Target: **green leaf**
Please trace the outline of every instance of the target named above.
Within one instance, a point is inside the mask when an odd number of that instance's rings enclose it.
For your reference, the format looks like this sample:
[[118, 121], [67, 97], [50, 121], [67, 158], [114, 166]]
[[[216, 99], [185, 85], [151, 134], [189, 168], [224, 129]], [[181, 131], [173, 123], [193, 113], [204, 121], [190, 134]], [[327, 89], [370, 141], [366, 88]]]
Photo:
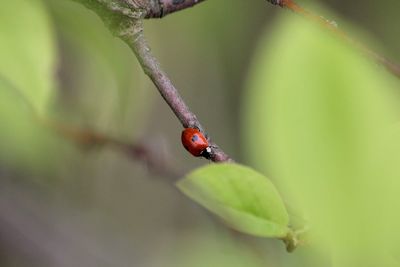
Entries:
[[280, 188], [299, 206], [303, 207], [313, 226], [312, 231], [334, 251], [336, 266], [386, 266], [389, 243], [396, 236], [392, 230], [395, 223], [399, 224], [398, 207], [398, 198], [400, 194], [399, 139], [391, 134], [394, 122], [398, 121], [400, 112], [399, 82], [349, 46], [319, 26], [291, 15], [281, 20], [260, 44], [260, 48], [256, 54], [247, 92], [244, 126], [249, 157], [258, 168], [269, 173], [279, 181]]
[[49, 22], [48, 16], [44, 8], [42, 1], [38, 0], [27, 1], [23, 0], [17, 0], [13, 1], [5, 1], [2, 5], [0, 11], [0, 79], [6, 80], [14, 85], [11, 90], [19, 90], [20, 95], [35, 109], [35, 112], [42, 112], [46, 107], [54, 87], [55, 63], [55, 47], [53, 41], [53, 32]]
[[288, 231], [288, 216], [285, 207], [279, 194], [273, 185], [266, 177], [247, 167], [236, 164], [217, 164], [208, 166], [195, 170], [177, 183], [178, 188], [189, 197], [220, 217], [233, 228], [242, 232], [258, 236], [269, 237], [283, 237], [287, 235]]
[[50, 99], [52, 90], [55, 86], [55, 60], [56, 54], [51, 23], [44, 5], [40, 0], [27, 1], [23, 0], [3, 1], [0, 10], [0, 119], [1, 123], [0, 132], [0, 161], [21, 170], [52, 171], [56, 164], [56, 160], [61, 158], [62, 146], [57, 142], [55, 135], [38, 123], [36, 115], [44, 115]]
[[125, 43], [113, 35], [98, 16], [83, 5], [73, 1], [48, 0], [49, 7], [54, 17], [54, 21], [60, 37], [60, 44], [63, 49], [63, 59], [60, 77], [68, 77], [61, 83], [64, 94], [62, 100], [69, 105], [73, 104], [74, 108], [67, 111], [70, 118], [86, 125], [93, 129], [116, 136], [132, 138], [132, 132], [139, 133], [140, 123], [146, 120], [146, 110], [151, 102], [148, 96], [149, 91], [142, 83], [142, 71], [133, 53]]

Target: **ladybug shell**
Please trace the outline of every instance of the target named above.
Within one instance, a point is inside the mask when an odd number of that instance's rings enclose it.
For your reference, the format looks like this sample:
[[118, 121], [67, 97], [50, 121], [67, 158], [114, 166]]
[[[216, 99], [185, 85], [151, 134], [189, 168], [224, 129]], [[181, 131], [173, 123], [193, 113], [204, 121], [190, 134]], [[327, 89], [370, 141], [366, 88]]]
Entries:
[[197, 157], [202, 156], [203, 152], [206, 150], [209, 145], [207, 140], [203, 134], [197, 129], [193, 128], [186, 128], [182, 133], [181, 137], [182, 143], [186, 150], [190, 152], [193, 156]]

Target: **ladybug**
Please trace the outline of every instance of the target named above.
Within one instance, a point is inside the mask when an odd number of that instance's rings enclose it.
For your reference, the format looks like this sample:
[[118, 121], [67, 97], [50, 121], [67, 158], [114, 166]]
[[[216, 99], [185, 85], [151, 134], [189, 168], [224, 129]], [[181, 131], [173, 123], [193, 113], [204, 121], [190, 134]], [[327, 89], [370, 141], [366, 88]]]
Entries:
[[198, 129], [194, 128], [185, 128], [182, 133], [181, 138], [182, 143], [186, 150], [190, 152], [193, 156], [198, 157], [202, 156], [209, 159], [211, 150], [208, 141], [206, 138]]

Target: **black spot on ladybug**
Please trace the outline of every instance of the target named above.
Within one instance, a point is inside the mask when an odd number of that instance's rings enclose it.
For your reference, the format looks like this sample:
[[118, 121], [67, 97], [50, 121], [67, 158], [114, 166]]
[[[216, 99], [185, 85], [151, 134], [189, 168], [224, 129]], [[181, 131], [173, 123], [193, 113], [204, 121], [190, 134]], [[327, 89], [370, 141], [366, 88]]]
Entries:
[[195, 142], [199, 140], [199, 139], [198, 135], [194, 134], [196, 135], [193, 135], [192, 140], [191, 138], [192, 142]]

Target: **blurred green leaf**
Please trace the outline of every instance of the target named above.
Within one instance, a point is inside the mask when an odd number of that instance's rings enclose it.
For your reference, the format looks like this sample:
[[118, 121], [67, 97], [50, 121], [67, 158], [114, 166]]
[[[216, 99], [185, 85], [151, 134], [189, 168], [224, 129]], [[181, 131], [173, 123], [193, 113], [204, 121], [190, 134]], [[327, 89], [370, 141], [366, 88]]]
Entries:
[[[132, 51], [119, 39], [114, 37], [98, 16], [83, 5], [69, 0], [47, 0], [49, 6], [54, 18], [55, 26], [58, 32], [61, 49], [61, 61], [60, 74], [62, 90], [59, 99], [67, 105], [66, 109], [74, 119], [95, 129], [112, 135], [132, 138], [132, 132], [139, 133], [138, 123], [145, 119], [144, 107], [148, 107], [150, 103], [144, 81], [148, 80], [143, 74]], [[137, 116], [140, 111], [142, 116]]]
[[55, 60], [56, 54], [51, 24], [44, 6], [40, 0], [25, 1], [21, 0], [3, 2], [0, 12], [0, 117], [1, 124], [0, 135], [0, 161], [5, 162], [13, 166], [17, 166], [18, 170], [27, 169], [34, 169], [40, 166], [41, 170], [51, 171], [55, 166], [54, 161], [59, 158], [62, 148], [52, 134], [38, 123], [36, 115], [44, 115], [49, 100], [55, 85]]
[[396, 210], [400, 193], [399, 140], [389, 134], [393, 123], [399, 119], [399, 107], [398, 82], [342, 42], [320, 27], [291, 15], [283, 17], [275, 28], [275, 32], [261, 41], [249, 82], [244, 122], [248, 152], [255, 165], [276, 178], [284, 192], [306, 211], [313, 226], [312, 230], [333, 250], [335, 266], [389, 266], [389, 242], [394, 236], [389, 225], [400, 220]]
[[236, 230], [257, 236], [272, 237], [285, 237], [288, 232], [288, 216], [285, 207], [279, 194], [273, 185], [266, 177], [247, 167], [236, 164], [216, 164], [203, 167], [192, 172], [177, 184], [180, 190], [192, 199], [219, 216], [227, 223]]
[[52, 90], [55, 86], [54, 80], [55, 66], [55, 48], [53, 40], [53, 33], [50, 25], [48, 16], [41, 1], [39, 0], [26, 1], [21, 0], [3, 2], [0, 12], [0, 78], [7, 80], [15, 86], [12, 90], [19, 90], [19, 92], [34, 108], [36, 112], [43, 112], [49, 100]]

